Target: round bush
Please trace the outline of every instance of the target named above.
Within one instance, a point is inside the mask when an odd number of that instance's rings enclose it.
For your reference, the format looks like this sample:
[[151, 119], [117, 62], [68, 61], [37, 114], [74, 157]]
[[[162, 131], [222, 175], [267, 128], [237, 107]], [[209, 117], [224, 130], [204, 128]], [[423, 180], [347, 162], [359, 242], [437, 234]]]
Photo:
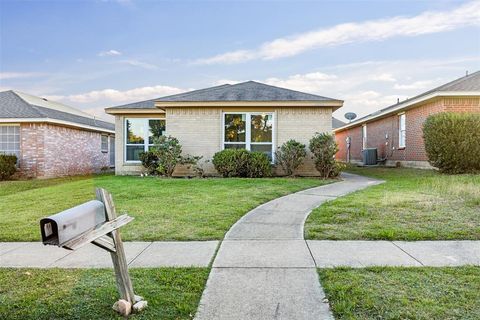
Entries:
[[266, 177], [271, 175], [272, 166], [271, 165], [270, 160], [266, 154], [261, 152], [250, 152], [249, 156], [249, 160], [247, 163], [247, 176], [253, 178]]
[[452, 113], [448, 112], [435, 114], [428, 117], [423, 126], [423, 133], [426, 152], [431, 165], [438, 168], [442, 172], [455, 174], [464, 173], [480, 172], [480, 113]]
[[306, 146], [303, 144], [292, 139], [282, 144], [282, 145], [275, 154], [276, 156], [276, 161], [281, 167], [287, 176], [292, 176], [297, 168], [302, 164], [304, 159], [306, 155]]

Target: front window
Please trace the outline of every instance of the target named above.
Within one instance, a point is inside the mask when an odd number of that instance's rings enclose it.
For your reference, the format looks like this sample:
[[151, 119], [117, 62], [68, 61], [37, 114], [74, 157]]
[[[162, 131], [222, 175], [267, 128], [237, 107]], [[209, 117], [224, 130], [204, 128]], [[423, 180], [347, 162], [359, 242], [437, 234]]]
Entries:
[[400, 116], [399, 114], [399, 148], [405, 148], [406, 144], [406, 119], [405, 114], [401, 114]]
[[154, 144], [154, 139], [164, 134], [165, 130], [165, 120], [163, 119], [130, 118], [125, 120], [126, 133], [125, 140], [125, 160], [128, 162], [136, 162], [140, 161], [140, 153], [148, 151]]
[[224, 149], [233, 148], [251, 150], [249, 151], [263, 152], [273, 161], [273, 113], [224, 113], [224, 136], [223, 145]]
[[18, 160], [20, 157], [20, 127], [18, 126], [7, 125], [7, 126], [0, 125], [0, 154], [11, 154], [16, 155]]

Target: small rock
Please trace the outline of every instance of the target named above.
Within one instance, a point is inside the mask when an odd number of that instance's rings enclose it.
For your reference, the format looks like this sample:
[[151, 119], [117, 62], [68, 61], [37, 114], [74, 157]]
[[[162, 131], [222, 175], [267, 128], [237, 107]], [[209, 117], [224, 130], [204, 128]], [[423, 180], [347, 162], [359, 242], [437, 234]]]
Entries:
[[131, 303], [125, 300], [121, 299], [116, 302], [115, 303], [112, 308], [123, 316], [127, 316], [131, 314], [132, 308]]
[[329, 303], [329, 300], [326, 298], [325, 298], [321, 301], [324, 303]]
[[138, 302], [133, 305], [133, 311], [137, 313], [142, 311], [146, 308], [148, 304], [147, 301], [143, 300]]
[[138, 295], [134, 295], [134, 299], [135, 303], [141, 301], [145, 299], [143, 297]]

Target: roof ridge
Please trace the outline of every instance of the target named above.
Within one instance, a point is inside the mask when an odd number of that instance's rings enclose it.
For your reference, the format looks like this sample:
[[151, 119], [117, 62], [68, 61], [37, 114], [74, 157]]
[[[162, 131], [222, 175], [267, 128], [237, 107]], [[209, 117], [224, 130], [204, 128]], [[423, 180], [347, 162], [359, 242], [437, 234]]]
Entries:
[[41, 112], [32, 105], [26, 101], [19, 95], [17, 93], [15, 90], [9, 90], [5, 92], [10, 92], [22, 103], [26, 106], [33, 110], [41, 116], [45, 116], [44, 113]]
[[307, 92], [304, 92], [288, 88], [280, 87], [275, 85], [267, 84], [260, 82], [252, 80], [248, 80], [250, 81], [246, 81], [232, 85], [232, 87], [235, 86], [250, 83], [255, 83], [255, 84], [264, 86], [268, 87], [272, 87], [277, 89], [289, 91], [297, 93], [310, 95], [315, 96], [321, 98], [332, 100], [339, 100], [337, 99], [336, 99], [324, 96], [320, 96], [320, 95]]

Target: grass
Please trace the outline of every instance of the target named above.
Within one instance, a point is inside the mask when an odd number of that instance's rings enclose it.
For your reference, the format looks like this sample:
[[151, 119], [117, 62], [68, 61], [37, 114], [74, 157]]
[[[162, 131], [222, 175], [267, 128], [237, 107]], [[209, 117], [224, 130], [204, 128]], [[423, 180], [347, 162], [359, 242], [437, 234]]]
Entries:
[[[104, 269], [0, 269], [0, 319], [122, 319], [112, 309], [112, 305], [118, 298], [114, 277], [113, 270]], [[148, 302], [148, 308], [142, 313], [128, 319], [192, 319], [195, 313], [205, 284], [208, 276], [209, 268], [157, 268], [155, 269], [131, 269], [130, 272], [136, 293], [144, 297]]]
[[352, 269], [348, 268], [328, 269], [319, 270], [320, 278], [336, 319], [416, 319], [435, 320], [450, 319], [480, 319], [480, 267], [410, 268], [390, 268], [374, 267], [376, 268]]
[[220, 179], [163, 179], [151, 177], [146, 178], [127, 176], [100, 175], [95, 177], [71, 178], [40, 181], [30, 181], [0, 182], [0, 219], [2, 223], [0, 241], [38, 241], [40, 237], [38, 222], [43, 217], [53, 214], [94, 198], [94, 187], [99, 186], [112, 192], [119, 213], [127, 212], [136, 219], [122, 229], [122, 239], [127, 240], [199, 240], [222, 239], [226, 231], [242, 216], [255, 207], [274, 198], [304, 189], [321, 185], [330, 182], [319, 179], [304, 178]]
[[314, 210], [307, 220], [305, 227], [305, 234], [308, 239], [358, 240], [427, 240], [480, 239], [480, 175], [444, 175], [432, 170], [424, 170], [400, 168], [350, 168], [350, 172], [385, 180], [384, 184], [371, 187], [331, 201]]

